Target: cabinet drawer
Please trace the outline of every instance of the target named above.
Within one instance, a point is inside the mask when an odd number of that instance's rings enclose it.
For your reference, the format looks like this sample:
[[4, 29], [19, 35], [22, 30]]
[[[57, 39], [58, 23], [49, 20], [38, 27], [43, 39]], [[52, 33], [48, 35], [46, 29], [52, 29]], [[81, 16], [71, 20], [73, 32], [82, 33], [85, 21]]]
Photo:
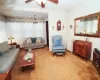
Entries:
[[87, 58], [87, 50], [84, 48], [82, 51], [82, 56], [85, 58]]

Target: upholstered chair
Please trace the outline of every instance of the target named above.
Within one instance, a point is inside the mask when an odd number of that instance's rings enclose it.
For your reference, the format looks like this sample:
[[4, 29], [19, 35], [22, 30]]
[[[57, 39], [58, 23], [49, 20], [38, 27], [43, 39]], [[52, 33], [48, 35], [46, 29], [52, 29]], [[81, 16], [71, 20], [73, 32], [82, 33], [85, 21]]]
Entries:
[[64, 55], [65, 53], [65, 48], [63, 44], [62, 43], [62, 36], [60, 35], [56, 35], [52, 37], [52, 43], [53, 41], [52, 50], [54, 56], [54, 54], [59, 55]]

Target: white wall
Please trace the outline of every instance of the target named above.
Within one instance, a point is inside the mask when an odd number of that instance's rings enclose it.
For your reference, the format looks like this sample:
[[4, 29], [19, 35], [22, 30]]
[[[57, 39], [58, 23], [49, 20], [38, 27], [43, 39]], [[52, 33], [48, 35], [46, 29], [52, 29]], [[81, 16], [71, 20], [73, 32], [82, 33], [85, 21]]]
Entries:
[[[74, 19], [78, 17], [84, 16], [90, 14], [98, 12], [100, 12], [100, 0], [87, 0], [87, 2], [80, 6], [78, 6], [78, 7], [67, 12], [67, 22], [68, 22], [67, 26], [67, 30], [66, 35], [68, 34], [68, 39], [67, 37], [68, 43], [67, 41], [68, 45], [67, 46], [68, 50], [73, 51], [73, 40], [77, 40], [75, 39], [81, 40], [85, 40], [86, 37], [84, 37], [74, 36]], [[93, 49], [95, 48], [99, 48], [100, 50], [100, 43], [99, 45], [100, 39], [100, 38], [95, 38], [89, 37], [89, 41], [93, 42], [92, 43], [92, 50], [91, 61], [93, 58]], [[71, 29], [70, 30], [70, 25], [73, 25], [73, 28]]]
[[[62, 11], [50, 11], [48, 15], [49, 25], [49, 43], [50, 45], [49, 46], [51, 51], [52, 47], [52, 36], [55, 35], [62, 35], [63, 39], [63, 45], [64, 43], [66, 47], [67, 43], [66, 45], [67, 41], [66, 31], [67, 25], [66, 27], [67, 23], [66, 12]], [[57, 31], [57, 21], [60, 20], [61, 20], [62, 28], [64, 25], [64, 29], [60, 30], [62, 31]], [[52, 28], [54, 25], [54, 29]]]
[[[12, 11], [12, 10], [16, 10], [29, 11], [43, 12], [49, 13], [48, 14], [48, 18], [49, 26], [48, 24], [49, 28], [49, 44], [50, 42], [49, 47], [50, 52], [52, 49], [52, 36], [56, 34], [59, 34], [63, 36], [63, 42], [65, 45], [66, 47], [67, 40], [66, 42], [67, 38], [66, 33], [67, 28], [66, 30], [67, 25], [66, 27], [67, 23], [66, 12], [65, 10], [60, 10], [52, 8], [54, 9], [49, 9], [43, 8], [45, 9], [41, 8], [27, 8], [24, 6], [25, 7], [19, 6], [15, 6], [11, 9], [7, 9], [5, 8], [1, 10], [4, 10], [10, 14]], [[57, 28], [56, 24], [57, 26], [57, 21], [60, 20], [61, 20], [62, 26], [64, 25], [64, 29], [60, 30], [62, 31], [57, 31], [56, 27]], [[55, 27], [53, 31], [52, 26], [54, 26]]]
[[[67, 40], [66, 32], [67, 28], [66, 30], [67, 26], [67, 17], [66, 19], [67, 14], [65, 10], [52, 9], [48, 9], [44, 8], [45, 9], [39, 8], [33, 8], [35, 9], [31, 8], [30, 9], [28, 8], [27, 8], [23, 7], [25, 8], [21, 7], [16, 7], [13, 9], [17, 10], [21, 10], [30, 11], [43, 12], [49, 13], [48, 14], [48, 18], [49, 26], [48, 24], [49, 28], [49, 49], [51, 52], [52, 48], [52, 36], [56, 34], [62, 35], [63, 37], [63, 42], [65, 45], [66, 48]], [[64, 29], [60, 30], [62, 31], [57, 31], [56, 27], [57, 28], [56, 24], [57, 26], [57, 21], [60, 20], [61, 20], [62, 26], [64, 25]], [[53, 25], [55, 27], [54, 30], [52, 29]]]
[[[12, 10], [17, 10], [28, 11], [43, 12], [48, 13], [48, 17], [49, 27], [49, 44], [50, 42], [49, 47], [50, 52], [52, 48], [52, 36], [56, 34], [59, 34], [63, 36], [63, 42], [65, 45], [66, 47], [66, 41], [67, 43], [66, 39], [67, 40], [66, 32], [67, 28], [66, 30], [67, 25], [66, 27], [67, 23], [67, 20], [66, 15], [67, 15], [65, 10], [49, 9], [43, 8], [45, 9], [41, 8], [25, 8], [25, 5], [24, 7], [20, 6], [16, 6], [12, 8], [14, 9]], [[61, 31], [57, 31], [56, 26], [57, 28], [56, 24], [57, 26], [57, 21], [60, 20], [61, 20], [62, 24], [63, 27], [63, 24], [65, 28], [62, 30]], [[12, 12], [9, 12], [10, 11], [12, 11], [8, 9], [9, 10], [6, 9], [5, 11], [9, 11], [7, 12], [10, 13]], [[52, 26], [54, 26], [55, 27], [53, 31]]]

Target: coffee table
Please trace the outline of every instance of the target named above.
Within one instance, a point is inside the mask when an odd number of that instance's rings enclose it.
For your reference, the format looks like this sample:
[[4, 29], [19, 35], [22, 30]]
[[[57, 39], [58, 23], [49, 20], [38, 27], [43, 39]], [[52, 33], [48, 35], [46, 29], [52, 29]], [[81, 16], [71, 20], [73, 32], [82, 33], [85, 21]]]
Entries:
[[35, 61], [35, 54], [33, 53], [32, 52], [33, 56], [30, 61], [29, 63], [27, 60], [24, 60], [24, 57], [27, 53], [25, 50], [21, 56], [20, 69], [21, 67], [22, 71], [23, 71], [27, 69], [34, 69]]

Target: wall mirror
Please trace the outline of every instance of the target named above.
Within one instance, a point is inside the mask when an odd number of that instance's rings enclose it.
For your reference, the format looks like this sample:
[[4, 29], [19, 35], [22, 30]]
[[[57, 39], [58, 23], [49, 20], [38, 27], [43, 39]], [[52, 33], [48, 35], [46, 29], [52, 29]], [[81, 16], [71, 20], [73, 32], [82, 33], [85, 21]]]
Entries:
[[75, 24], [74, 31], [75, 36], [82, 36], [95, 37], [100, 37], [100, 12], [96, 13], [85, 16], [77, 18], [75, 18], [74, 22], [75, 20], [75, 23], [74, 26]]

